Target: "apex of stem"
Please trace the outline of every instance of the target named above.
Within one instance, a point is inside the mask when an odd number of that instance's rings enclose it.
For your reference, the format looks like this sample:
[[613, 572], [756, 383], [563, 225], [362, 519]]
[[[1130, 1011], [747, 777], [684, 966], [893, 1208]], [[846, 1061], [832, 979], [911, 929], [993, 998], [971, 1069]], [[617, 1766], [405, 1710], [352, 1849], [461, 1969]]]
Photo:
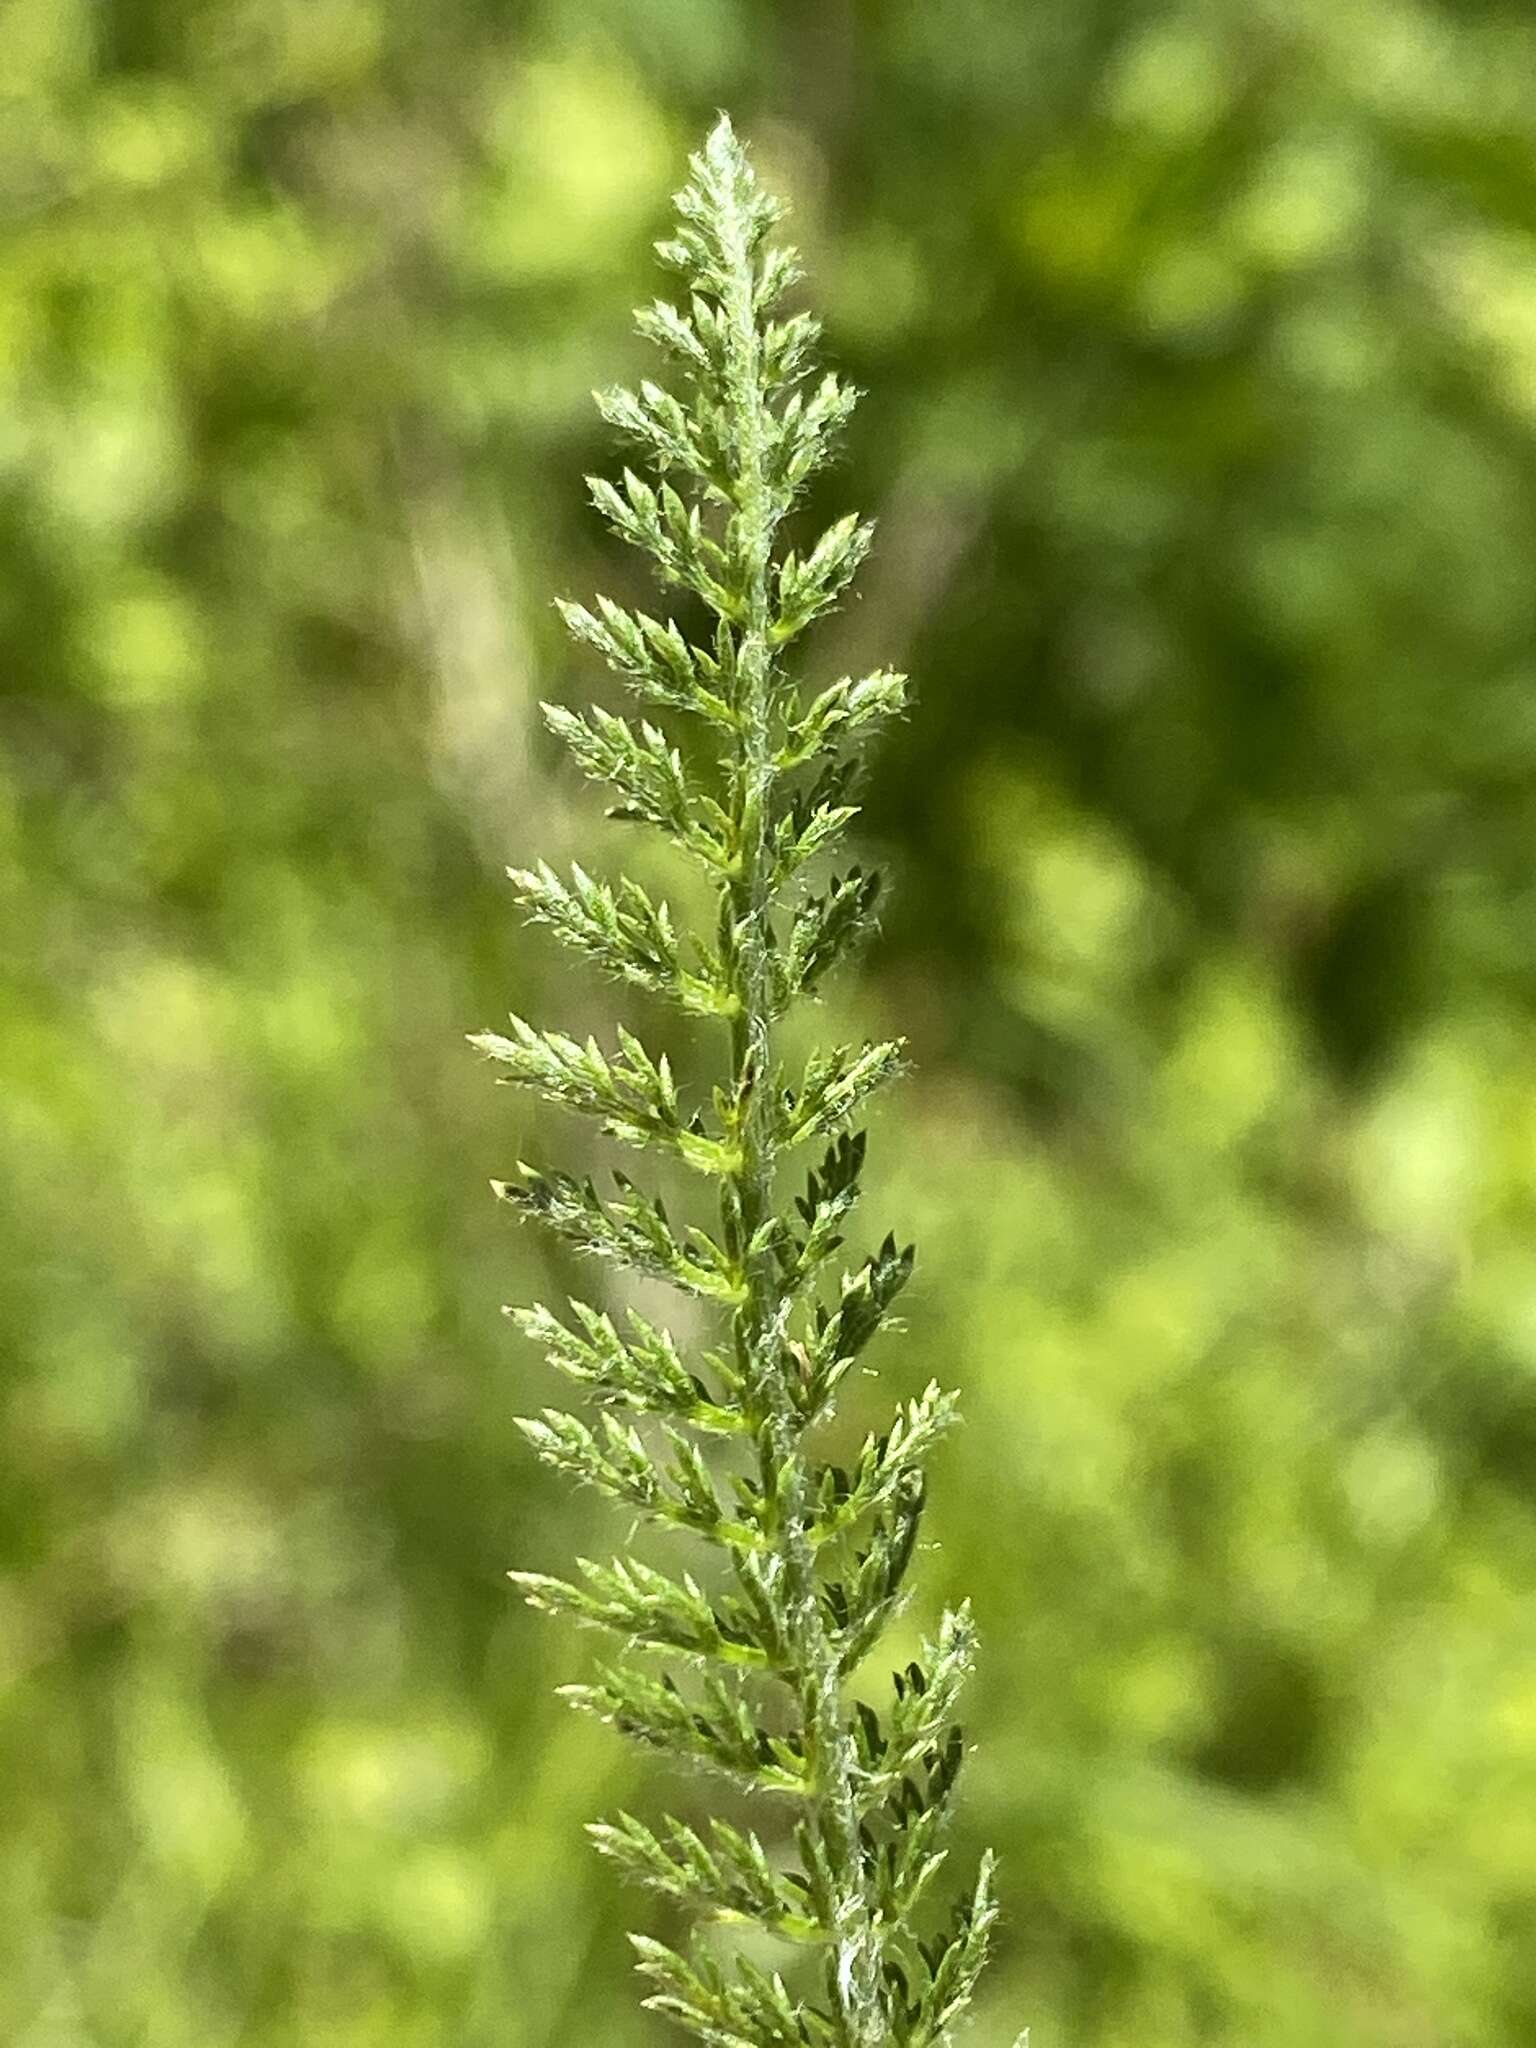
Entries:
[[[572, 1298], [569, 1321], [542, 1308], [514, 1312], [519, 1326], [600, 1410], [592, 1422], [551, 1407], [521, 1425], [536, 1456], [641, 1518], [713, 1546], [728, 1568], [709, 1583], [622, 1554], [567, 1581], [538, 1571], [510, 1575], [533, 1605], [618, 1637], [624, 1661], [569, 1697], [641, 1741], [796, 1804], [798, 1824], [770, 1846], [717, 1820], [708, 1835], [622, 1816], [596, 1839], [643, 1881], [718, 1918], [826, 1948], [823, 1983], [794, 1990], [744, 1956], [733, 1966], [634, 1936], [659, 2009], [717, 2048], [938, 2048], [970, 1994], [993, 1915], [988, 1877], [928, 1941], [913, 1931], [914, 1906], [944, 1858], [938, 1843], [964, 1748], [952, 1711], [971, 1659], [963, 1607], [894, 1682], [883, 1712], [848, 1694], [847, 1679], [900, 1605], [924, 1504], [923, 1459], [954, 1410], [934, 1386], [867, 1439], [849, 1470], [827, 1461], [811, 1434], [866, 1345], [886, 1326], [912, 1263], [893, 1238], [841, 1276], [836, 1256], [860, 1194], [864, 1135], [849, 1129], [868, 1097], [900, 1070], [900, 1044], [822, 1047], [793, 1075], [777, 1042], [780, 1018], [832, 974], [873, 920], [879, 879], [856, 865], [815, 883], [807, 878], [856, 813], [845, 800], [861, 749], [905, 699], [891, 672], [800, 690], [782, 652], [840, 599], [872, 534], [853, 514], [787, 548], [777, 532], [846, 420], [856, 395], [833, 375], [812, 380], [817, 323], [772, 310], [796, 272], [792, 253], [767, 239], [780, 212], [723, 112], [691, 163], [662, 259], [683, 273], [685, 297], [642, 310], [639, 328], [680, 369], [685, 387], [604, 391], [599, 408], [637, 451], [621, 482], [591, 479], [592, 498], [614, 532], [715, 616], [695, 644], [673, 623], [599, 599], [560, 608], [572, 637], [604, 658], [650, 712], [691, 714], [719, 750], [696, 763], [659, 724], [546, 705], [545, 721], [583, 773], [615, 792], [610, 816], [661, 830], [714, 888], [714, 916], [692, 932], [635, 882], [537, 866], [508, 870], [530, 916], [603, 971], [720, 1033], [718, 1085], [694, 1103], [666, 1059], [620, 1025], [616, 1047], [512, 1019], [472, 1041], [509, 1082], [714, 1185], [719, 1220], [711, 1231], [673, 1219], [661, 1193], [523, 1165], [495, 1193], [579, 1253], [674, 1286], [716, 1319], [715, 1336], [692, 1355], [665, 1329]], [[780, 1197], [778, 1165], [789, 1146], [815, 1137], [829, 1147], [795, 1203]]]

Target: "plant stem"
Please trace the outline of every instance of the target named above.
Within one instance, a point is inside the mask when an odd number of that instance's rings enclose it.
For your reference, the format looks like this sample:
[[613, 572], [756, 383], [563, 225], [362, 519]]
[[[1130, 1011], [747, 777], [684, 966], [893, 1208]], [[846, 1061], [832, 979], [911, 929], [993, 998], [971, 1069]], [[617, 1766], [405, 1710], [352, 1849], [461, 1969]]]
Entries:
[[765, 1513], [775, 1497], [783, 1504], [771, 1519], [772, 1584], [781, 1607], [811, 1786], [811, 1826], [827, 1858], [833, 1881], [834, 1997], [846, 2048], [882, 2048], [888, 2033], [877, 1918], [864, 1874], [855, 1793], [855, 1752], [842, 1710], [839, 1652], [819, 1601], [810, 1529], [814, 1509], [799, 1417], [790, 1386], [784, 1338], [791, 1305], [771, 1246], [746, 1255], [755, 1233], [771, 1213], [778, 1144], [772, 1021], [771, 847], [775, 668], [771, 642], [770, 575], [773, 535], [779, 514], [765, 477], [766, 403], [746, 224], [738, 213], [730, 250], [727, 399], [738, 437], [737, 509], [747, 570], [746, 609], [737, 646], [739, 728], [734, 762], [739, 869], [729, 888], [729, 906], [737, 937], [731, 949], [733, 984], [740, 1006], [732, 1021], [732, 1055], [742, 1116], [741, 1163], [724, 1192], [728, 1231], [736, 1235], [746, 1261], [747, 1298], [732, 1319], [736, 1357], [762, 1418], [759, 1439]]

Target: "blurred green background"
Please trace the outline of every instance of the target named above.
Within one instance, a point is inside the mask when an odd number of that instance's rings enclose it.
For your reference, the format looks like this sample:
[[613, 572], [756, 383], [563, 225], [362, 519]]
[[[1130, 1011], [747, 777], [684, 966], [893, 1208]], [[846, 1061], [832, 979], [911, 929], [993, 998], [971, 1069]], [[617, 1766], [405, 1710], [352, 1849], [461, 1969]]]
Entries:
[[553, 1390], [497, 1310], [572, 1277], [486, 1193], [524, 1145], [572, 1165], [601, 1148], [494, 1090], [461, 1035], [519, 1010], [580, 1032], [613, 1024], [613, 997], [514, 922], [501, 864], [538, 853], [660, 870], [552, 759], [534, 701], [604, 687], [560, 639], [547, 600], [639, 585], [583, 506], [579, 473], [611, 458], [588, 388], [641, 366], [626, 309], [656, 287], [648, 245], [713, 108], [728, 104], [795, 212], [834, 360], [870, 392], [825, 499], [879, 514], [877, 559], [811, 656], [823, 680], [863, 661], [910, 668], [920, 694], [871, 785], [864, 844], [896, 871], [884, 938], [827, 1020], [906, 1030], [918, 1071], [878, 1120], [864, 1230], [919, 1239], [909, 1330], [854, 1398], [861, 1415], [937, 1376], [963, 1386], [969, 1425], [940, 1458], [914, 1628], [970, 1592], [985, 1635], [959, 1849], [1000, 1846], [1009, 1919], [972, 2039], [1040, 2048], [1527, 2048], [1536, 2035], [1536, 140], [1536, 25], [1522, 4], [1329, 0], [7, 0], [0, 91], [0, 612], [5, 634], [0, 865], [5, 1486], [0, 1491], [0, 2040], [20, 2048], [634, 2048], [669, 2036], [636, 2010], [622, 1928], [667, 1922], [590, 1856], [579, 1824], [608, 1805], [702, 1802], [551, 1699], [593, 1646], [524, 1613], [501, 1575], [623, 1539], [612, 1515], [536, 1471], [510, 1421]]

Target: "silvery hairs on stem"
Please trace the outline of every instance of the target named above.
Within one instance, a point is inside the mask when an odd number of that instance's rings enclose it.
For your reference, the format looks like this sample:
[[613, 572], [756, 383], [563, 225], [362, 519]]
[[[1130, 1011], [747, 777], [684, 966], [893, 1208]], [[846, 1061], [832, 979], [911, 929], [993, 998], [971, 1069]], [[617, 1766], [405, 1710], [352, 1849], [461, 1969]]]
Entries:
[[[779, 1026], [871, 928], [880, 878], [858, 867], [823, 872], [849, 821], [860, 748], [905, 705], [905, 678], [885, 670], [804, 693], [785, 666], [795, 641], [840, 599], [868, 549], [873, 529], [849, 514], [804, 548], [779, 546], [780, 528], [849, 416], [857, 394], [813, 365], [819, 323], [778, 307], [799, 274], [794, 251], [769, 239], [781, 212], [722, 116], [677, 197], [677, 231], [657, 247], [682, 289], [636, 316], [678, 377], [598, 394], [601, 414], [639, 453], [620, 481], [588, 480], [599, 513], [707, 623], [699, 632], [607, 600], [560, 606], [568, 630], [619, 674], [646, 713], [695, 721], [708, 774], [690, 767], [661, 724], [546, 704], [543, 715], [583, 772], [618, 792], [611, 814], [658, 827], [700, 871], [718, 907], [709, 929], [690, 932], [635, 882], [540, 866], [510, 873], [526, 911], [606, 973], [718, 1028], [725, 1071], [708, 1104], [687, 1104], [668, 1064], [621, 1027], [611, 1050], [513, 1019], [471, 1040], [512, 1082], [595, 1119], [614, 1140], [701, 1177], [718, 1204], [712, 1228], [679, 1227], [660, 1196], [617, 1173], [610, 1193], [589, 1179], [523, 1165], [495, 1192], [571, 1246], [692, 1295], [718, 1326], [718, 1341], [695, 1357], [653, 1321], [572, 1300], [560, 1315], [541, 1305], [508, 1313], [593, 1403], [593, 1420], [550, 1408], [522, 1425], [540, 1458], [714, 1551], [708, 1582], [627, 1556], [578, 1563], [575, 1578], [512, 1574], [533, 1606], [574, 1617], [617, 1639], [618, 1657], [566, 1692], [577, 1708], [770, 1800], [764, 1838], [718, 1817], [701, 1829], [623, 1814], [590, 1830], [603, 1854], [704, 1921], [758, 1928], [786, 1946], [783, 1973], [696, 1931], [683, 1949], [633, 1935], [653, 2006], [716, 2048], [924, 2048], [945, 2038], [972, 1996], [995, 1917], [991, 1856], [947, 1918], [927, 1911], [964, 1744], [952, 1714], [974, 1653], [969, 1610], [949, 1611], [876, 1708], [849, 1686], [900, 1602], [922, 1515], [926, 1453], [954, 1418], [954, 1397], [931, 1385], [841, 1467], [818, 1456], [814, 1442], [846, 1374], [890, 1317], [913, 1260], [890, 1236], [850, 1271], [833, 1264], [859, 1193], [866, 1135], [853, 1127], [867, 1098], [900, 1070], [899, 1042], [828, 1045], [788, 1072]], [[822, 1149], [792, 1204], [778, 1200], [780, 1169], [802, 1146]]]

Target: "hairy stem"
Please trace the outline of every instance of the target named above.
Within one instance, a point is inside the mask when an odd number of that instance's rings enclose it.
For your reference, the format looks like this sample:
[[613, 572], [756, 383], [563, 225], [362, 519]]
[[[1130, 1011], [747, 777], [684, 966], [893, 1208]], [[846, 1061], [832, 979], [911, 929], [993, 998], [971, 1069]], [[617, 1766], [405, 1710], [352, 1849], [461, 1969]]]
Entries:
[[[689, 281], [686, 311], [661, 300], [636, 315], [641, 331], [686, 368], [684, 397], [650, 382], [597, 399], [655, 477], [588, 478], [592, 499], [617, 535], [653, 558], [664, 584], [693, 592], [717, 621], [707, 646], [689, 643], [676, 625], [610, 602], [561, 605], [564, 622], [651, 706], [693, 714], [721, 737], [720, 779], [705, 790], [665, 731], [600, 710], [544, 709], [583, 772], [618, 789], [616, 816], [657, 825], [718, 878], [716, 934], [679, 933], [666, 905], [623, 876], [614, 887], [573, 863], [568, 881], [546, 864], [510, 872], [529, 912], [577, 952], [683, 1010], [729, 1020], [731, 1076], [707, 1113], [688, 1110], [667, 1063], [621, 1026], [616, 1054], [515, 1017], [473, 1041], [512, 1081], [714, 1178], [720, 1235], [670, 1223], [663, 1199], [617, 1174], [618, 1191], [523, 1164], [497, 1194], [575, 1248], [728, 1307], [730, 1356], [707, 1350], [696, 1374], [670, 1334], [631, 1314], [625, 1326], [573, 1296], [569, 1323], [541, 1305], [514, 1312], [522, 1328], [603, 1410], [596, 1424], [551, 1407], [521, 1425], [541, 1459], [661, 1525], [691, 1530], [724, 1554], [736, 1583], [715, 1593], [633, 1557], [581, 1562], [575, 1582], [519, 1571], [526, 1598], [707, 1674], [687, 1689], [627, 1658], [571, 1692], [576, 1704], [653, 1746], [801, 1802], [797, 1867], [776, 1870], [759, 1840], [715, 1816], [702, 1833], [670, 1819], [659, 1836], [633, 1815], [594, 1828], [596, 1846], [644, 1882], [713, 1916], [824, 1946], [826, 1998], [803, 1997], [745, 1955], [633, 1936], [653, 2008], [716, 2048], [939, 2048], [971, 1996], [994, 1916], [989, 1858], [941, 1937], [922, 1939], [914, 1913], [944, 1853], [936, 1846], [964, 1748], [952, 1711], [971, 1660], [972, 1629], [962, 1607], [893, 1679], [888, 1717], [844, 1695], [850, 1669], [894, 1610], [922, 1511], [922, 1456], [953, 1415], [953, 1400], [932, 1387], [864, 1441], [849, 1471], [816, 1455], [807, 1435], [905, 1285], [913, 1255], [892, 1237], [824, 1292], [842, 1221], [858, 1199], [865, 1136], [848, 1125], [898, 1063], [898, 1044], [836, 1046], [812, 1053], [793, 1097], [776, 1062], [775, 1021], [870, 928], [879, 879], [856, 866], [818, 888], [805, 874], [855, 815], [846, 798], [865, 729], [901, 711], [905, 679], [883, 670], [802, 696], [783, 674], [781, 650], [836, 604], [867, 550], [871, 529], [845, 514], [801, 553], [775, 546], [782, 519], [846, 421], [856, 395], [831, 371], [813, 384], [816, 321], [772, 311], [797, 273], [792, 250], [765, 241], [778, 213], [722, 115], [677, 199], [679, 230], [657, 252]], [[831, 1141], [791, 1214], [774, 1201], [783, 1153], [816, 1135]], [[756, 1478], [732, 1473], [724, 1500], [706, 1448], [721, 1433], [753, 1444]], [[787, 1687], [794, 1728], [780, 1732], [756, 1695], [761, 1682]], [[654, 1417], [649, 1440], [625, 1417]]]
[[[747, 1258], [747, 1298], [733, 1316], [736, 1357], [764, 1417], [760, 1443], [764, 1499], [783, 1502], [770, 1531], [774, 1574], [783, 1595], [803, 1739], [812, 1781], [812, 1819], [834, 1879], [834, 1996], [846, 2048], [881, 2048], [888, 2035], [875, 1909], [864, 1877], [854, 1792], [855, 1751], [843, 1714], [838, 1653], [818, 1600], [813, 1546], [811, 1477], [790, 1386], [784, 1339], [790, 1306], [772, 1248], [760, 1247]], [[737, 507], [749, 578], [737, 652], [739, 727], [734, 764], [739, 871], [729, 886], [729, 908], [737, 936], [732, 951], [733, 988], [740, 1006], [732, 1020], [732, 1052], [743, 1115], [741, 1164], [725, 1190], [726, 1215], [744, 1249], [772, 1211], [776, 1156], [771, 978], [773, 880], [770, 847], [776, 677], [771, 639], [770, 574], [773, 535], [779, 513], [764, 477], [764, 442], [767, 419], [746, 224], [739, 220], [730, 251], [727, 369], [731, 410], [739, 425]]]

